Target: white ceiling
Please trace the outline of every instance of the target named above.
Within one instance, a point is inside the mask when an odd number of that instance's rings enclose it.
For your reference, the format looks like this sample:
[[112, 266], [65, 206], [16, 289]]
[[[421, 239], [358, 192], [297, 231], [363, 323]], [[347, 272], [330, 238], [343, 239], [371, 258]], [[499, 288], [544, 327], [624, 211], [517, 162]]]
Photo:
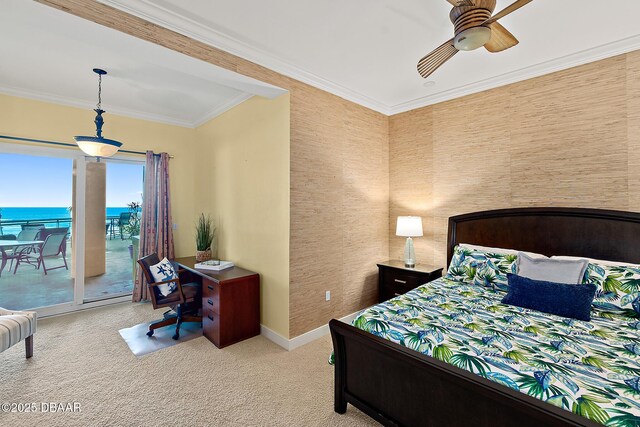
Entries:
[[19, 0], [0, 0], [0, 93], [37, 99], [85, 108], [96, 108], [98, 77], [91, 68], [104, 68], [109, 74], [103, 78], [102, 108], [110, 113], [190, 127], [199, 125], [254, 95], [274, 97], [284, 92], [280, 89], [176, 52], [31, 1]]
[[[417, 60], [452, 36], [453, 30], [448, 17], [451, 6], [446, 0], [189, 0], [98, 0], [222, 49], [387, 114], [392, 114], [611, 56], [640, 48], [640, 25], [636, 22], [640, 12], [640, 0], [536, 0], [500, 21], [521, 41], [519, 45], [503, 53], [491, 54], [483, 49], [460, 53], [430, 77], [436, 85], [426, 88], [416, 70]], [[510, 4], [512, 0], [498, 0], [497, 11]]]

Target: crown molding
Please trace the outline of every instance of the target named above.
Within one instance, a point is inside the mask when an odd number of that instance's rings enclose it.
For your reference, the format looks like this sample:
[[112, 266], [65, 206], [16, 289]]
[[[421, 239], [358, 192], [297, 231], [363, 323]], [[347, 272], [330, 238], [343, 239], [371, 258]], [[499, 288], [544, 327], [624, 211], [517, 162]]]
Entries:
[[246, 43], [188, 18], [183, 17], [168, 9], [155, 4], [148, 0], [96, 0], [101, 3], [158, 25], [252, 62], [294, 79], [381, 113], [388, 115], [389, 107], [384, 103], [298, 67], [274, 55], [253, 47]]
[[[0, 86], [0, 93], [12, 96], [40, 101], [84, 109], [91, 110], [95, 109], [95, 104], [77, 98], [60, 96], [60, 95], [14, 87], [4, 86]], [[191, 128], [195, 127], [194, 123], [169, 117], [163, 115], [159, 115], [118, 107], [109, 107], [108, 114], [117, 115], [138, 119], [162, 123], [177, 126]]]
[[97, 0], [97, 1], [217, 48], [292, 78], [389, 116], [487, 90], [529, 79], [640, 49], [640, 35], [634, 36], [585, 50], [480, 81], [439, 92], [394, 105], [390, 105], [384, 102], [360, 93], [295, 66], [282, 59], [193, 20], [183, 17], [168, 9], [155, 4], [150, 0]]
[[224, 104], [219, 106], [208, 112], [195, 121], [193, 123], [192, 127], [196, 128], [204, 124], [238, 105], [247, 100], [253, 97], [255, 95], [248, 93], [240, 93], [239, 95], [233, 98]]
[[[222, 114], [255, 95], [243, 92], [223, 104], [216, 107], [194, 121], [181, 120], [166, 116], [153, 114], [124, 108], [114, 107], [109, 107], [108, 114], [117, 115], [126, 117], [193, 129]], [[35, 100], [55, 104], [90, 110], [95, 109], [95, 104], [77, 98], [60, 96], [55, 94], [48, 93], [7, 86], [0, 86], [0, 94]]]
[[640, 49], [640, 35], [638, 35], [568, 55], [497, 76], [416, 99], [389, 107], [389, 115], [397, 114], [480, 92], [537, 77], [623, 54]]

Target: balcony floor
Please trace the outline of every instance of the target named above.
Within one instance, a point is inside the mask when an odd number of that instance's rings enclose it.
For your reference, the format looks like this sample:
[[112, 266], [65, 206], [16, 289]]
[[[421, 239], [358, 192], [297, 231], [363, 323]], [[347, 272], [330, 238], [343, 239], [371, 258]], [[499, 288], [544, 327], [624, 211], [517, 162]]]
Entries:
[[[73, 291], [74, 281], [71, 275], [71, 253], [68, 249], [67, 256], [67, 261], [70, 271], [63, 268], [50, 271], [45, 275], [42, 267], [38, 270], [29, 265], [21, 264], [16, 274], [9, 270], [9, 262], [0, 276], [0, 307], [19, 310], [41, 307], [69, 302], [73, 301]], [[131, 294], [133, 286], [132, 277], [132, 269], [133, 261], [129, 254], [128, 247], [131, 242], [130, 238], [123, 240], [116, 238], [111, 240], [107, 238], [106, 245], [106, 273], [101, 275], [85, 279], [85, 300], [93, 300]], [[63, 265], [62, 257], [45, 259], [48, 267]]]

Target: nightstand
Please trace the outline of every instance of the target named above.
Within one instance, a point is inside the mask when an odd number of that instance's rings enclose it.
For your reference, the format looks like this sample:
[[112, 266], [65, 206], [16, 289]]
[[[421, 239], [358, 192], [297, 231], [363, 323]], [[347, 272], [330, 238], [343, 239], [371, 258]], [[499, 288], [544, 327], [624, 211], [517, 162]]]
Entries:
[[443, 268], [421, 264], [416, 264], [415, 268], [406, 268], [403, 261], [391, 260], [386, 262], [377, 264], [379, 271], [379, 303], [403, 294], [421, 285], [441, 277]]

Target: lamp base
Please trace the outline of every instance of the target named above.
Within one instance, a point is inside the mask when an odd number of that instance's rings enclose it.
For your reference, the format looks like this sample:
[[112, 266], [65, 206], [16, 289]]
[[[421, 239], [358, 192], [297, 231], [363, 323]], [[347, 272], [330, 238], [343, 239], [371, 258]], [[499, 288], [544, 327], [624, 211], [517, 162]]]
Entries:
[[414, 268], [416, 263], [415, 260], [415, 253], [412, 239], [411, 237], [407, 237], [405, 245], [404, 254], [404, 259], [405, 267], [410, 268]]

